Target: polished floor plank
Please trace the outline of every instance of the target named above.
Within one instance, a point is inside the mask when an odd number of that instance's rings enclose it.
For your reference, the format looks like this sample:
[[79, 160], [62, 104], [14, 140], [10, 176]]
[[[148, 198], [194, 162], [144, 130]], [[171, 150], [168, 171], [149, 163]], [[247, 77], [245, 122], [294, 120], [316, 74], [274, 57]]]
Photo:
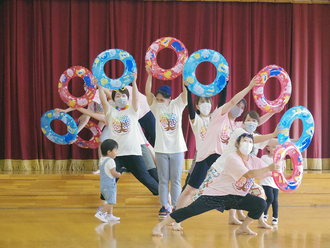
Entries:
[[61, 247], [72, 247], [76, 248], [89, 247], [111, 247], [115, 248], [130, 247], [212, 247], [257, 247], [261, 248], [265, 247], [311, 247], [315, 248], [322, 247], [330, 247], [330, 230], [329, 226], [330, 212], [330, 207], [280, 207], [278, 227], [273, 230], [258, 229], [256, 221], [251, 224], [251, 230], [259, 232], [257, 237], [236, 234], [237, 226], [231, 226], [227, 225], [228, 211], [222, 214], [215, 210], [189, 219], [182, 224], [184, 230], [180, 232], [172, 231], [170, 226], [163, 229], [164, 238], [154, 237], [151, 234], [152, 227], [158, 222], [157, 214], [158, 208], [114, 208], [114, 215], [121, 217], [120, 223], [111, 222], [104, 224], [94, 217], [95, 209], [88, 208], [72, 209], [0, 209], [0, 247], [46, 247], [50, 248]]

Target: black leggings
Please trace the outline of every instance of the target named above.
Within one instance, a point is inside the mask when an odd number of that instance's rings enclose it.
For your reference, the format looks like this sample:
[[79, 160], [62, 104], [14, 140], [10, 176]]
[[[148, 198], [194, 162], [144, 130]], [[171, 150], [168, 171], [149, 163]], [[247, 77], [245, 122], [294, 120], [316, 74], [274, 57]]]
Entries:
[[139, 122], [142, 128], [144, 129], [145, 133], [145, 137], [149, 140], [151, 145], [154, 146], [155, 142], [155, 118], [151, 111], [150, 111], [144, 115], [140, 120], [139, 118]]
[[117, 156], [115, 159], [116, 165], [116, 169], [118, 172], [122, 172], [122, 167], [124, 167], [135, 176], [136, 180], [137, 179], [150, 190], [153, 195], [158, 195], [158, 182], [151, 176], [147, 170], [143, 160], [142, 156], [132, 155], [128, 155], [130, 156]]
[[198, 189], [203, 182], [207, 174], [207, 172], [211, 166], [220, 156], [219, 154], [211, 154], [205, 159], [201, 161], [195, 163], [194, 167], [190, 175], [190, 177], [187, 184], [192, 187], [196, 189]]
[[248, 216], [253, 219], [259, 219], [263, 212], [266, 207], [266, 201], [259, 197], [248, 194], [245, 196], [230, 195], [222, 196], [213, 196], [201, 195], [198, 199], [188, 206], [174, 211], [174, 212], [169, 215], [178, 223], [179, 223], [189, 218], [203, 213], [211, 210], [216, 209], [222, 212], [225, 210], [234, 209], [244, 210], [248, 211]]
[[272, 205], [273, 212], [273, 216], [274, 218], [278, 218], [278, 197], [279, 189], [276, 189], [272, 187], [268, 186], [262, 186], [265, 192], [267, 199], [266, 198], [267, 206], [264, 212], [265, 215], [267, 215], [270, 205]]

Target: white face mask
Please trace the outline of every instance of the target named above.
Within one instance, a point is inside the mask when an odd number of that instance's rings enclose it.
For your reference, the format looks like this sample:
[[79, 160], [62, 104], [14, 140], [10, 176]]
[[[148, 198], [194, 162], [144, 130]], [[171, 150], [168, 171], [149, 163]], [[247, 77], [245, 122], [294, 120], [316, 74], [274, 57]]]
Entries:
[[242, 141], [244, 142], [240, 142], [240, 146], [239, 149], [242, 154], [246, 155], [250, 154], [253, 148], [253, 144], [248, 142]]
[[164, 108], [167, 107], [167, 103], [165, 102], [157, 102], [157, 103], [160, 108]]
[[200, 104], [199, 107], [200, 112], [204, 115], [207, 116], [210, 114], [211, 108], [211, 103], [207, 102]]
[[127, 103], [127, 98], [123, 97], [119, 98], [116, 98], [115, 100], [116, 106], [120, 107], [118, 108], [122, 108], [126, 107]]
[[254, 122], [248, 122], [244, 123], [246, 131], [250, 132], [248, 133], [253, 133], [256, 129], [258, 125], [258, 123]]
[[243, 113], [243, 109], [240, 108], [236, 106], [234, 107], [230, 110], [230, 112], [233, 118], [237, 118], [238, 117]]

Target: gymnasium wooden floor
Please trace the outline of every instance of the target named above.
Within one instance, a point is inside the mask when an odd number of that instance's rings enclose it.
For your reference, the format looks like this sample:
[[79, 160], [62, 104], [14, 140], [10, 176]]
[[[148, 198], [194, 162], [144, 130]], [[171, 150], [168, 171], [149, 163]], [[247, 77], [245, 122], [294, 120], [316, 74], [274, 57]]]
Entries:
[[[109, 222], [104, 224], [94, 217], [97, 206], [101, 204], [98, 199], [98, 190], [94, 187], [97, 183], [97, 175], [79, 176], [73, 180], [68, 177], [57, 181], [54, 175], [49, 177], [37, 175], [26, 176], [9, 174], [0, 174], [0, 247], [79, 247], [160, 247], [268, 247], [301, 247], [305, 248], [330, 247], [330, 207], [328, 195], [330, 186], [329, 174], [318, 174], [310, 176], [305, 176], [305, 186], [298, 192], [290, 195], [286, 194], [280, 194], [279, 226], [271, 230], [258, 229], [256, 220], [250, 227], [259, 234], [256, 237], [236, 234], [237, 226], [231, 226], [227, 224], [228, 212], [223, 213], [212, 211], [185, 221], [182, 225], [184, 230], [180, 232], [172, 231], [170, 226], [163, 229], [164, 238], [152, 237], [151, 230], [158, 221], [157, 213], [159, 209], [157, 199], [144, 189], [139, 189], [139, 183], [129, 174], [123, 176], [122, 181], [118, 183], [118, 188], [126, 190], [126, 195], [118, 198], [118, 205], [114, 210], [115, 215], [121, 217], [120, 223]], [[56, 196], [53, 188], [64, 181], [66, 181], [66, 188], [61, 185], [62, 193]], [[42, 182], [44, 190], [34, 188], [41, 178], [46, 178], [48, 182]], [[83, 198], [75, 197], [72, 192], [76, 189], [81, 193]], [[90, 201], [92, 205], [82, 204], [83, 199]], [[127, 192], [127, 188], [134, 188], [131, 195]], [[309, 180], [316, 185], [312, 190]], [[64, 197], [64, 191], [68, 192], [69, 198]], [[91, 195], [86, 192], [88, 188], [92, 191]], [[134, 190], [140, 191], [139, 196]], [[53, 186], [47, 188], [45, 184]], [[125, 191], [117, 193], [123, 195]], [[95, 199], [94, 203], [88, 199]]]

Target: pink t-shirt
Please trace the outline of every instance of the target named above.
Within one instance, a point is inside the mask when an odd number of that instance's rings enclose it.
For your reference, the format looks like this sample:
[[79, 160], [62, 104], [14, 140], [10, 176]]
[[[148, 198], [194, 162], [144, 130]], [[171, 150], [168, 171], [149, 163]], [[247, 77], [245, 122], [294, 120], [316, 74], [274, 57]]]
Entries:
[[242, 158], [235, 152], [228, 156], [225, 167], [222, 173], [204, 189], [203, 195], [221, 196], [226, 195], [237, 195], [244, 196], [248, 193], [250, 188], [253, 184], [254, 178], [247, 179], [242, 176], [250, 170], [260, 169], [268, 166], [267, 164], [257, 157], [249, 156], [249, 160], [243, 162]]
[[228, 116], [228, 112], [222, 115], [221, 114], [223, 106], [215, 110], [211, 116], [211, 120], [204, 139], [200, 144], [197, 149], [197, 155], [196, 160], [197, 162], [201, 161], [205, 159], [210, 155], [215, 153], [221, 155], [223, 152], [228, 142], [231, 135], [235, 129], [242, 126], [244, 122], [231, 121]]

